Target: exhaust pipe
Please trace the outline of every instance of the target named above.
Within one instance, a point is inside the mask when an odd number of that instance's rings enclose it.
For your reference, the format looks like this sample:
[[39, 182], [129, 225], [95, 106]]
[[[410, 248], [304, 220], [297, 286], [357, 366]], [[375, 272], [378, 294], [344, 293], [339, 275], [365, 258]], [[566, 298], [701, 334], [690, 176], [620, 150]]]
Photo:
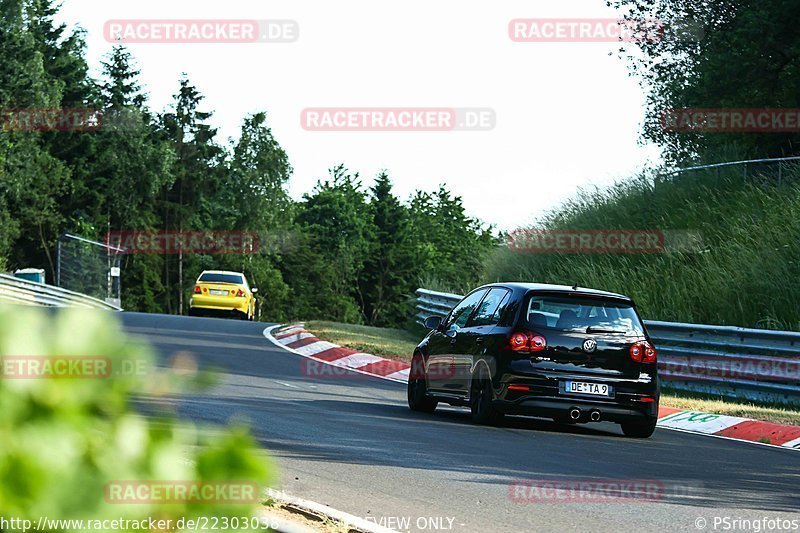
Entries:
[[595, 410], [590, 413], [590, 417], [591, 421], [596, 422], [600, 420], [601, 416], [601, 415], [600, 411]]
[[570, 418], [573, 420], [577, 420], [581, 417], [581, 413], [580, 409], [576, 408], [572, 408], [569, 413]]

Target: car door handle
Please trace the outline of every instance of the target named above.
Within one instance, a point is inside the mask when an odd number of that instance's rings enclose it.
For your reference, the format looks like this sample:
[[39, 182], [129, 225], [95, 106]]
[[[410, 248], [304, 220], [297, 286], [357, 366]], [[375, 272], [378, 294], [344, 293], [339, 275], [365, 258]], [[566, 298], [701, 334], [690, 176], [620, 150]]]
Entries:
[[484, 341], [484, 337], [480, 336], [475, 339], [476, 344], [482, 344]]

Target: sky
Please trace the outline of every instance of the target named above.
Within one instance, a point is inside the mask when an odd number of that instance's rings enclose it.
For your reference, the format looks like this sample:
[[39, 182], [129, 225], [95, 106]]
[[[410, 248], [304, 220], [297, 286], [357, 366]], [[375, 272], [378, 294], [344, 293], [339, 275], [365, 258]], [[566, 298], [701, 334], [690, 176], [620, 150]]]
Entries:
[[[244, 19], [293, 21], [299, 33], [293, 42], [217, 43], [133, 43], [126, 45], [135, 57], [151, 109], [159, 112], [170, 105], [184, 71], [205, 97], [203, 109], [215, 112], [211, 123], [219, 128], [219, 142], [237, 136], [244, 115], [265, 110], [274, 135], [287, 152], [294, 170], [288, 189], [297, 200], [339, 163], [358, 173], [367, 187], [384, 168], [393, 180], [397, 195], [406, 200], [416, 189], [435, 190], [441, 182], [462, 199], [469, 214], [506, 231], [529, 224], [577, 192], [578, 187], [606, 186], [660, 160], [657, 147], [637, 143], [644, 114], [644, 92], [615, 52], [621, 45], [607, 42], [515, 42], [508, 36], [509, 21], [521, 18], [615, 18], [620, 15], [600, 0], [505, 0], [496, 3], [467, 0], [410, 0], [392, 3], [369, 0], [231, 0], [227, 2], [167, 0], [64, 0], [60, 16], [69, 26], [78, 24], [87, 31], [87, 55], [96, 77], [100, 62], [113, 46], [103, 31], [106, 21], [142, 19]], [[303, 128], [300, 117], [305, 108], [489, 108], [494, 114], [494, 128], [470, 131], [316, 131]]]

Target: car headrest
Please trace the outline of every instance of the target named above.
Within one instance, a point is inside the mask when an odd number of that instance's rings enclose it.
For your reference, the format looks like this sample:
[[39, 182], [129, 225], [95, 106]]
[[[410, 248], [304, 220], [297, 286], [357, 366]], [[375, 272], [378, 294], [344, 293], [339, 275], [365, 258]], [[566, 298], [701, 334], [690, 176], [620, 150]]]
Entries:
[[530, 324], [534, 327], [547, 327], [548, 325], [547, 317], [543, 313], [534, 312], [529, 314], [528, 320]]
[[567, 309], [561, 311], [556, 327], [561, 329], [565, 328], [569, 328], [573, 326], [577, 321], [577, 315], [574, 311]]

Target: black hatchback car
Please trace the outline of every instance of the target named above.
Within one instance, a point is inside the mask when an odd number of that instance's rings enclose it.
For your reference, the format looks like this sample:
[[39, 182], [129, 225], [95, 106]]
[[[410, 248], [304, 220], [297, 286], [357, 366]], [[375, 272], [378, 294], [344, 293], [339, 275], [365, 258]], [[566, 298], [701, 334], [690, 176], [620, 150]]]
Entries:
[[552, 418], [557, 422], [576, 423], [604, 421], [619, 423], [625, 435], [643, 438], [651, 436], [656, 427], [659, 399], [656, 353], [632, 300], [626, 296], [598, 290], [556, 285], [517, 283], [499, 283], [479, 287], [463, 298], [446, 317], [429, 317], [424, 324], [432, 330], [415, 349], [408, 384], [408, 403], [411, 410], [432, 412], [439, 402], [470, 407], [473, 421], [482, 424], [496, 424], [505, 413]]

